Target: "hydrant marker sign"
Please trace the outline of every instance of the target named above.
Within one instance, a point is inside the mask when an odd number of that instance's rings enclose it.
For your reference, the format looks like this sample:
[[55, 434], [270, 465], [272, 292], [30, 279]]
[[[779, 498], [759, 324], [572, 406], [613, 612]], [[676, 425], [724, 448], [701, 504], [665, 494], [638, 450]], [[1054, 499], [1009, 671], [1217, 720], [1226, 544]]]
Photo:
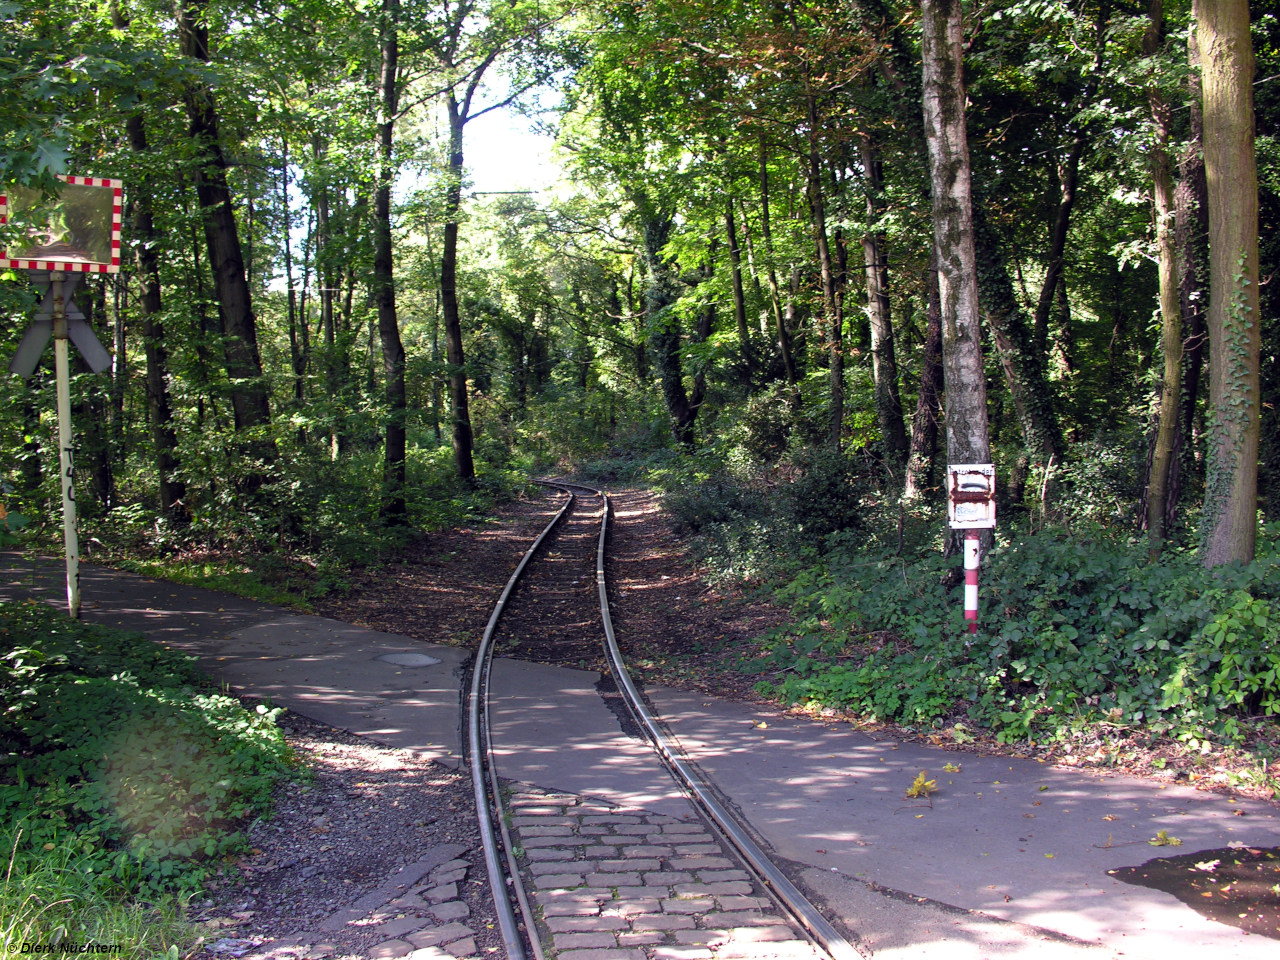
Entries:
[[948, 466], [947, 482], [948, 498], [948, 519], [951, 529], [992, 529], [996, 526], [995, 479], [994, 464], [953, 464]]

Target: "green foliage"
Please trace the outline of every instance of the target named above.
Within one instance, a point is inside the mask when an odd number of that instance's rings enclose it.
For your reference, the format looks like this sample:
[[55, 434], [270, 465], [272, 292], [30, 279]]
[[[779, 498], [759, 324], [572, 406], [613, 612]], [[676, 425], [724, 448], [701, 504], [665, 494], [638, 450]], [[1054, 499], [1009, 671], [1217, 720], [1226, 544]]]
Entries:
[[129, 948], [138, 958], [165, 958], [182, 956], [197, 937], [184, 919], [185, 895], [148, 894], [147, 902], [131, 902], [106, 889], [84, 856], [82, 843], [73, 834], [33, 849], [26, 843], [22, 828], [0, 828], [0, 950], [0, 957], [18, 956], [23, 943], [120, 945]]
[[271, 786], [292, 767], [293, 759], [274, 722], [280, 710], [263, 707], [248, 713], [233, 698], [211, 691], [190, 657], [160, 648], [139, 636], [67, 620], [41, 604], [7, 605], [0, 613], [0, 689], [5, 707], [0, 724], [0, 821], [10, 825], [4, 840], [25, 857], [71, 845], [81, 868], [105, 888], [132, 892], [189, 889], [200, 883], [208, 864], [243, 847], [238, 822], [267, 808]]
[[[1167, 707], [1199, 704], [1215, 716], [1229, 711], [1233, 713], [1280, 715], [1280, 632], [1271, 601], [1257, 598], [1246, 589], [1237, 589], [1229, 596], [1230, 606], [1220, 612], [1194, 636], [1181, 652], [1178, 665], [1163, 687]], [[1234, 729], [1234, 718], [1227, 716], [1220, 722]]]
[[1183, 738], [1211, 736], [1238, 742], [1246, 716], [1280, 716], [1280, 634], [1272, 608], [1280, 591], [1280, 546], [1273, 526], [1256, 563], [1206, 574], [1189, 551], [1152, 563], [1143, 546], [1091, 530], [1087, 536], [1048, 532], [1003, 545], [983, 562], [980, 631], [970, 636], [959, 616], [960, 598], [941, 575], [944, 562], [932, 554], [914, 560], [878, 559], [864, 552], [835, 551], [820, 565], [795, 576], [782, 594], [792, 602], [797, 622], [767, 638], [762, 653], [743, 668], [771, 676], [759, 689], [787, 701], [846, 708], [910, 725], [937, 725], [961, 713], [987, 726], [1006, 741], [1052, 737], [1094, 722], [1135, 725]]
[[838, 451], [818, 447], [797, 449], [764, 474], [724, 467], [712, 454], [685, 464], [683, 468], [649, 474], [665, 490], [664, 505], [682, 531], [698, 535], [697, 547], [719, 577], [752, 579], [760, 577], [783, 556], [795, 558], [821, 552], [828, 537], [838, 533], [851, 534], [864, 526], [866, 490], [848, 457]]

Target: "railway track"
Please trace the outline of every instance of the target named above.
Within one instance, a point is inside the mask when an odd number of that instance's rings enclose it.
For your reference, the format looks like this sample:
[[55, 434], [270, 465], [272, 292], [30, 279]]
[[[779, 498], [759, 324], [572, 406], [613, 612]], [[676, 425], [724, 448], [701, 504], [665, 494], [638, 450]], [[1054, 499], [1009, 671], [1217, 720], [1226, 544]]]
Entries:
[[[657, 960], [661, 958], [777, 958], [853, 960], [861, 955], [784, 874], [670, 740], [629, 676], [613, 629], [606, 572], [610, 506], [605, 492], [558, 480], [545, 484], [566, 496], [563, 506], [522, 558], [494, 608], [473, 663], [467, 708], [469, 761], [487, 869], [509, 960], [543, 959], [547, 949], [584, 960]], [[495, 676], [495, 652], [524, 656], [527, 650], [544, 663], [602, 671], [595, 692], [606, 698], [629, 736], [587, 744], [575, 738], [572, 719], [583, 701], [581, 688], [563, 691], [563, 706], [546, 693], [531, 701], [529, 690], [540, 678], [501, 659]], [[617, 777], [626, 784], [615, 789], [598, 779], [561, 793], [503, 779], [504, 740], [523, 724], [548, 726], [543, 752], [581, 751], [597, 777]], [[494, 720], [494, 704], [507, 718]]]

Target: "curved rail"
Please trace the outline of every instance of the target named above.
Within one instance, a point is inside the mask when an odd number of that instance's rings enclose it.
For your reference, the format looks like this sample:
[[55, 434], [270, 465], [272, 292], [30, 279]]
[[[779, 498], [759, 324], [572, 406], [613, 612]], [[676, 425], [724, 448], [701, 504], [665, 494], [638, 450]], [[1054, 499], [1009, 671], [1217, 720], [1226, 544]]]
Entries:
[[[526, 960], [525, 944], [507, 888], [508, 874], [501, 861], [493, 826], [495, 818], [485, 780], [487, 748], [487, 698], [484, 694], [488, 678], [488, 669], [495, 630], [513, 589], [536, 552], [572, 506], [576, 497], [566, 489], [567, 500], [525, 553], [504, 588], [485, 629], [474, 659], [468, 706], [469, 760], [483, 850], [499, 927], [509, 960]], [[527, 901], [521, 896], [530, 941], [536, 945], [537, 938], [527, 910]], [[494, 803], [501, 803], [495, 776], [492, 786]], [[509, 879], [514, 886], [519, 886], [519, 875], [512, 868]]]
[[597, 551], [597, 586], [610, 666], [631, 712], [648, 734], [655, 748], [677, 779], [691, 792], [696, 801], [781, 904], [813, 937], [834, 960], [861, 960], [861, 954], [831, 924], [808, 899], [775, 865], [742, 825], [718, 800], [705, 782], [682, 757], [648, 708], [630, 676], [618, 647], [609, 609], [605, 571], [605, 551], [611, 505], [608, 495], [600, 491], [604, 506]]
[[[500, 928], [510, 960], [526, 960], [525, 944], [507, 886], [509, 882], [524, 914], [526, 930], [538, 960], [543, 956], [528, 902], [521, 885], [501, 807], [501, 798], [496, 771], [484, 761], [489, 752], [487, 709], [487, 688], [494, 634], [512, 590], [539, 548], [577, 500], [570, 487], [588, 491], [602, 500], [602, 513], [596, 556], [596, 579], [608, 662], [629, 709], [674, 777], [687, 789], [690, 798], [729, 843], [777, 901], [834, 960], [861, 960], [861, 955], [778, 868], [740, 822], [721, 803], [704, 780], [683, 757], [648, 708], [626, 669], [615, 635], [608, 603], [605, 558], [611, 502], [606, 492], [572, 481], [537, 481], [568, 495], [565, 503], [525, 553], [503, 591], [487, 625], [474, 661], [469, 705], [470, 765], [483, 847]], [[495, 820], [501, 824], [507, 863], [504, 871], [493, 827]], [[496, 818], [490, 802], [490, 793], [500, 812]], [[489, 766], [490, 784], [485, 783], [485, 768]]]

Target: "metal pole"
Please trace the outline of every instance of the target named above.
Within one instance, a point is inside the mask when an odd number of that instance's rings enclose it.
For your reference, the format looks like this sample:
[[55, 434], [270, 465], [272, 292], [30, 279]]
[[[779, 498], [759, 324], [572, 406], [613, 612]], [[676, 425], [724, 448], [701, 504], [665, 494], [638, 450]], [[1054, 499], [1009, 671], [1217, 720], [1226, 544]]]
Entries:
[[68, 327], [63, 290], [64, 275], [60, 272], [54, 272], [50, 274], [53, 292], [53, 335], [54, 339], [63, 520], [66, 558], [68, 612], [71, 619], [79, 619], [81, 602], [79, 576], [78, 539], [76, 529], [76, 515], [73, 485], [72, 437], [69, 377]]
[[976, 633], [978, 624], [978, 589], [980, 554], [979, 530], [970, 529], [965, 532], [964, 550], [963, 554], [965, 575], [964, 600], [964, 617], [969, 623], [969, 633]]

